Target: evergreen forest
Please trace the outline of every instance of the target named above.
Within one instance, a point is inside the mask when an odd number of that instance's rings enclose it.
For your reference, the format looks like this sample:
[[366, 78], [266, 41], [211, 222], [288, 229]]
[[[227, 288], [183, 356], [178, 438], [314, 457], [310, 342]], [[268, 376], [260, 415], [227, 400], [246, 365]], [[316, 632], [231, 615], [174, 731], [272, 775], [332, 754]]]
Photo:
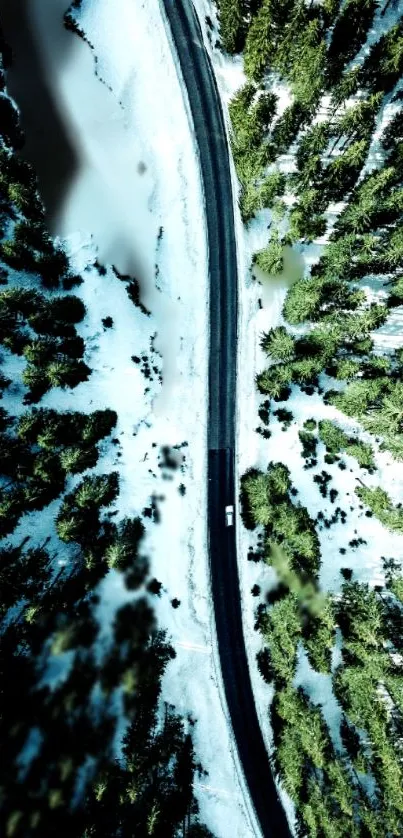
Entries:
[[[282, 316], [259, 335], [262, 364], [255, 381], [260, 403], [257, 430], [267, 451], [265, 466], [251, 467], [243, 476], [240, 488], [244, 526], [258, 535], [258, 546], [248, 558], [267, 566], [274, 582], [256, 609], [256, 626], [262, 641], [257, 663], [262, 677], [275, 690], [269, 713], [274, 742], [273, 771], [294, 804], [297, 834], [317, 838], [402, 836], [403, 830], [403, 554], [398, 537], [403, 531], [403, 508], [397, 487], [384, 476], [403, 468], [403, 352], [399, 338], [403, 297], [403, 9], [394, 0], [317, 0], [217, 0], [222, 50], [242, 56], [245, 81], [229, 103], [232, 151], [239, 183], [239, 205], [246, 232], [266, 229], [266, 240], [253, 256], [253, 265], [270, 278], [283, 270], [285, 249], [292, 248], [303, 259], [303, 274], [283, 290]], [[375, 543], [372, 548], [376, 579], [367, 581], [365, 559], [371, 549], [366, 533], [377, 524], [387, 544], [400, 544], [391, 554]], [[281, 437], [286, 450], [291, 436], [299, 450], [290, 466], [281, 460]], [[348, 544], [341, 540], [354, 513], [359, 524]], [[322, 701], [317, 690], [331, 697]]]

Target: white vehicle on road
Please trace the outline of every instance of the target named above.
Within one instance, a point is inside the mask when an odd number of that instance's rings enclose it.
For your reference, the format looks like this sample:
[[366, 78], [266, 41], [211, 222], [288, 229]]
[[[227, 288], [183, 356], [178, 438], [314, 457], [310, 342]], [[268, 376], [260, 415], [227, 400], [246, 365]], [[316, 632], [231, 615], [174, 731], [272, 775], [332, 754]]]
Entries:
[[227, 505], [225, 508], [226, 527], [230, 527], [233, 526], [234, 522], [234, 506], [232, 505]]

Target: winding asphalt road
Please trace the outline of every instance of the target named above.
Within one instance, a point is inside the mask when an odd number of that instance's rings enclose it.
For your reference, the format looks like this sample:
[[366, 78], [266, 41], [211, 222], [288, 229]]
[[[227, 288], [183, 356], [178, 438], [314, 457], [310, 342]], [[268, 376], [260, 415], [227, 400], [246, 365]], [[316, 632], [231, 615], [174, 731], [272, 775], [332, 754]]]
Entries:
[[237, 261], [229, 155], [224, 119], [214, 74], [203, 40], [201, 29], [191, 0], [162, 0], [168, 20], [187, 92], [198, 144], [205, 196], [209, 254], [210, 298], [209, 416], [208, 437], [208, 513], [210, 566], [220, 660], [227, 703], [240, 758], [254, 808], [265, 838], [282, 838], [290, 835], [285, 816], [277, 794], [256, 712], [243, 635], [235, 529], [225, 527], [225, 505], [235, 502], [234, 468], [237, 329]]

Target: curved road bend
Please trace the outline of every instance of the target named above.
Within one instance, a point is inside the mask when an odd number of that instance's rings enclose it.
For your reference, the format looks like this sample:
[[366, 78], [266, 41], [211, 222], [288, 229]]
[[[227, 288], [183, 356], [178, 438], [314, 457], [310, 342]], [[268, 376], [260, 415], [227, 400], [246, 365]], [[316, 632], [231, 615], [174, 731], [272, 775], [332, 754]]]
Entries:
[[206, 203], [209, 253], [210, 297], [209, 417], [208, 434], [208, 515], [212, 588], [220, 659], [226, 698], [240, 758], [252, 801], [265, 838], [280, 838], [291, 835], [278, 797], [256, 712], [244, 641], [236, 550], [235, 527], [225, 528], [224, 506], [234, 502], [235, 489], [234, 478], [236, 365], [237, 337], [237, 260], [229, 156], [224, 120], [213, 70], [206, 50], [197, 16], [190, 0], [162, 0], [172, 33], [188, 95], [198, 143]]

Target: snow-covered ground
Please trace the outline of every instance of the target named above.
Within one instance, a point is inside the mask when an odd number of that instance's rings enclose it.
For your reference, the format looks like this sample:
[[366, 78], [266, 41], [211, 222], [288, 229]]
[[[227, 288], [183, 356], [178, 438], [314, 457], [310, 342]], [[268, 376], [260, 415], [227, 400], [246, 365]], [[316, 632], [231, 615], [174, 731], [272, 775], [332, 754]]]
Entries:
[[[143, 552], [150, 557], [151, 573], [163, 584], [161, 595], [152, 597], [160, 626], [166, 629], [178, 655], [168, 666], [163, 683], [163, 700], [173, 704], [183, 717], [196, 720], [192, 733], [196, 755], [207, 774], [195, 780], [201, 818], [218, 838], [247, 838], [259, 833], [234, 746], [221, 683], [210, 592], [206, 524], [206, 456], [208, 309], [207, 251], [204, 209], [196, 145], [159, 1], [155, 0], [83, 0], [79, 21], [94, 50], [72, 33], [59, 31], [68, 0], [59, 0], [51, 6], [40, 0], [32, 5], [39, 45], [69, 133], [73, 137], [80, 165], [55, 225], [67, 248], [74, 270], [81, 273], [85, 282], [74, 291], [86, 303], [87, 315], [77, 331], [86, 339], [86, 361], [93, 371], [89, 380], [71, 391], [55, 389], [43, 398], [43, 406], [90, 411], [107, 407], [117, 411], [118, 423], [111, 436], [119, 442], [103, 441], [96, 472], [120, 471], [120, 493], [115, 505], [118, 517], [139, 514], [156, 496], [161, 521], [148, 523]], [[30, 532], [32, 541], [42, 542], [44, 535], [53, 532], [50, 547], [61, 566], [72, 560], [71, 551], [57, 539], [53, 524], [58, 506], [56, 501], [48, 510], [24, 516], [12, 539]], [[106, 634], [117, 608], [133, 596], [125, 590], [121, 577], [113, 570], [100, 585], [98, 615]], [[112, 265], [121, 272], [130, 271], [140, 280], [142, 302], [152, 312], [149, 317], [131, 303]], [[70, 662], [67, 655], [54, 660], [46, 676], [49, 683], [66, 676]], [[176, 446], [179, 467], [174, 473], [163, 467], [162, 446]], [[52, 44], [72, 39], [61, 63]], [[21, 389], [5, 407], [18, 414], [23, 393]], [[106, 275], [93, 265], [96, 257], [107, 266]], [[149, 379], [141, 372], [147, 360], [152, 371]], [[112, 316], [113, 328], [105, 328], [101, 319]], [[82, 478], [75, 476], [68, 481], [68, 492]], [[177, 609], [170, 604], [175, 598], [181, 602]], [[161, 396], [160, 372], [165, 378]]]

